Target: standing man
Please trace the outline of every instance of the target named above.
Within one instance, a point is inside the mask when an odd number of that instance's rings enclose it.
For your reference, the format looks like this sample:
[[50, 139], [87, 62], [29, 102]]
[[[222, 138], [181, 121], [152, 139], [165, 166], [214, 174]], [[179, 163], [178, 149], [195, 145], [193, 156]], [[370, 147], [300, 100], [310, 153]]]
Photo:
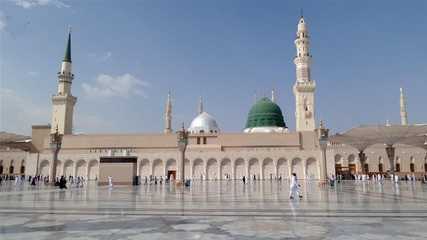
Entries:
[[290, 199], [294, 199], [294, 195], [297, 194], [298, 194], [299, 197], [301, 200], [302, 196], [300, 192], [300, 187], [298, 183], [296, 173], [292, 173], [290, 185]]
[[108, 176], [108, 184], [111, 189], [113, 187], [112, 178], [111, 176]]

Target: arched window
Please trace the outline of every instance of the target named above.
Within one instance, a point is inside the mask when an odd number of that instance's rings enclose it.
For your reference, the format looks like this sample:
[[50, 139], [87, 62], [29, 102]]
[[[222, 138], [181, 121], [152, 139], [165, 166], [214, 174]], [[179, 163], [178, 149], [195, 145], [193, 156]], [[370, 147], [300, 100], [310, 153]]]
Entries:
[[379, 163], [378, 168], [380, 173], [381, 172], [382, 174], [383, 170], [383, 163]]

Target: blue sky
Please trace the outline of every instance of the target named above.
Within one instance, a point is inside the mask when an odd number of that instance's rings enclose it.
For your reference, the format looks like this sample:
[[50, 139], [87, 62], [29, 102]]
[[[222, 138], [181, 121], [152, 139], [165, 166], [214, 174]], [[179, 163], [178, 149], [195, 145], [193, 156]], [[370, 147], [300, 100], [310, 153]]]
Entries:
[[65, 51], [67, 26], [72, 25], [72, 57], [75, 77], [71, 92], [79, 98], [75, 110], [74, 132], [160, 132], [163, 128], [163, 114], [167, 91], [171, 90], [173, 97], [173, 121], [175, 130], [182, 121], [188, 124], [196, 116], [198, 97], [204, 96], [205, 110], [215, 117], [223, 131], [237, 132], [243, 129], [249, 109], [254, 102], [254, 96], [269, 96], [272, 88], [276, 89], [277, 101], [284, 113], [287, 124], [291, 129], [295, 129], [293, 85], [295, 78], [295, 67], [292, 60], [295, 53], [294, 40], [301, 7], [311, 34], [311, 52], [313, 56], [312, 77], [317, 82], [316, 99], [316, 119], [324, 119], [333, 132], [342, 131], [359, 124], [399, 122], [399, 87], [404, 87], [407, 97], [410, 123], [426, 122], [427, 77], [427, 1], [342, 1], [338, 0], [288, 1], [223, 0], [215, 1], [167, 1], [48, 0], [0, 0], [0, 131], [30, 134], [31, 124], [49, 123], [51, 116], [50, 96], [56, 92], [58, 70]]

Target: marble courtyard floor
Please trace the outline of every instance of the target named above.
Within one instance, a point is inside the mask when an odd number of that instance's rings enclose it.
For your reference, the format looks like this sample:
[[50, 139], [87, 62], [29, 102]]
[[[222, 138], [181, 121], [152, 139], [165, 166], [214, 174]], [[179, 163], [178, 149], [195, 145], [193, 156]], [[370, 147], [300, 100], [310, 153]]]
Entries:
[[209, 182], [195, 182], [190, 189], [183, 190], [167, 185], [116, 186], [111, 190], [107, 187], [97, 187], [94, 182], [83, 188], [73, 188], [63, 191], [49, 187], [14, 186], [10, 184], [0, 186], [0, 239], [23, 239], [27, 240], [48, 239], [75, 239], [79, 240], [90, 239], [221, 239], [427, 239], [427, 186], [402, 182], [397, 186], [389, 184], [345, 182], [334, 187], [320, 187], [315, 183], [302, 183], [304, 199], [300, 200], [288, 200], [288, 182], [260, 181], [244, 185], [239, 181]]

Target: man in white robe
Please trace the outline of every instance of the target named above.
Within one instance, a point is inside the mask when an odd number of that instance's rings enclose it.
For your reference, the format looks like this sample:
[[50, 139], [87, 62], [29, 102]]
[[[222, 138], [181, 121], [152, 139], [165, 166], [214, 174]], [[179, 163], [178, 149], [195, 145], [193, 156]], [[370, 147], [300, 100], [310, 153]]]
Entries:
[[111, 176], [108, 176], [108, 184], [111, 189], [113, 187], [112, 178]]
[[290, 199], [293, 199], [296, 194], [298, 195], [301, 200], [302, 196], [300, 192], [300, 187], [298, 183], [296, 174], [294, 173], [292, 173], [290, 184]]

